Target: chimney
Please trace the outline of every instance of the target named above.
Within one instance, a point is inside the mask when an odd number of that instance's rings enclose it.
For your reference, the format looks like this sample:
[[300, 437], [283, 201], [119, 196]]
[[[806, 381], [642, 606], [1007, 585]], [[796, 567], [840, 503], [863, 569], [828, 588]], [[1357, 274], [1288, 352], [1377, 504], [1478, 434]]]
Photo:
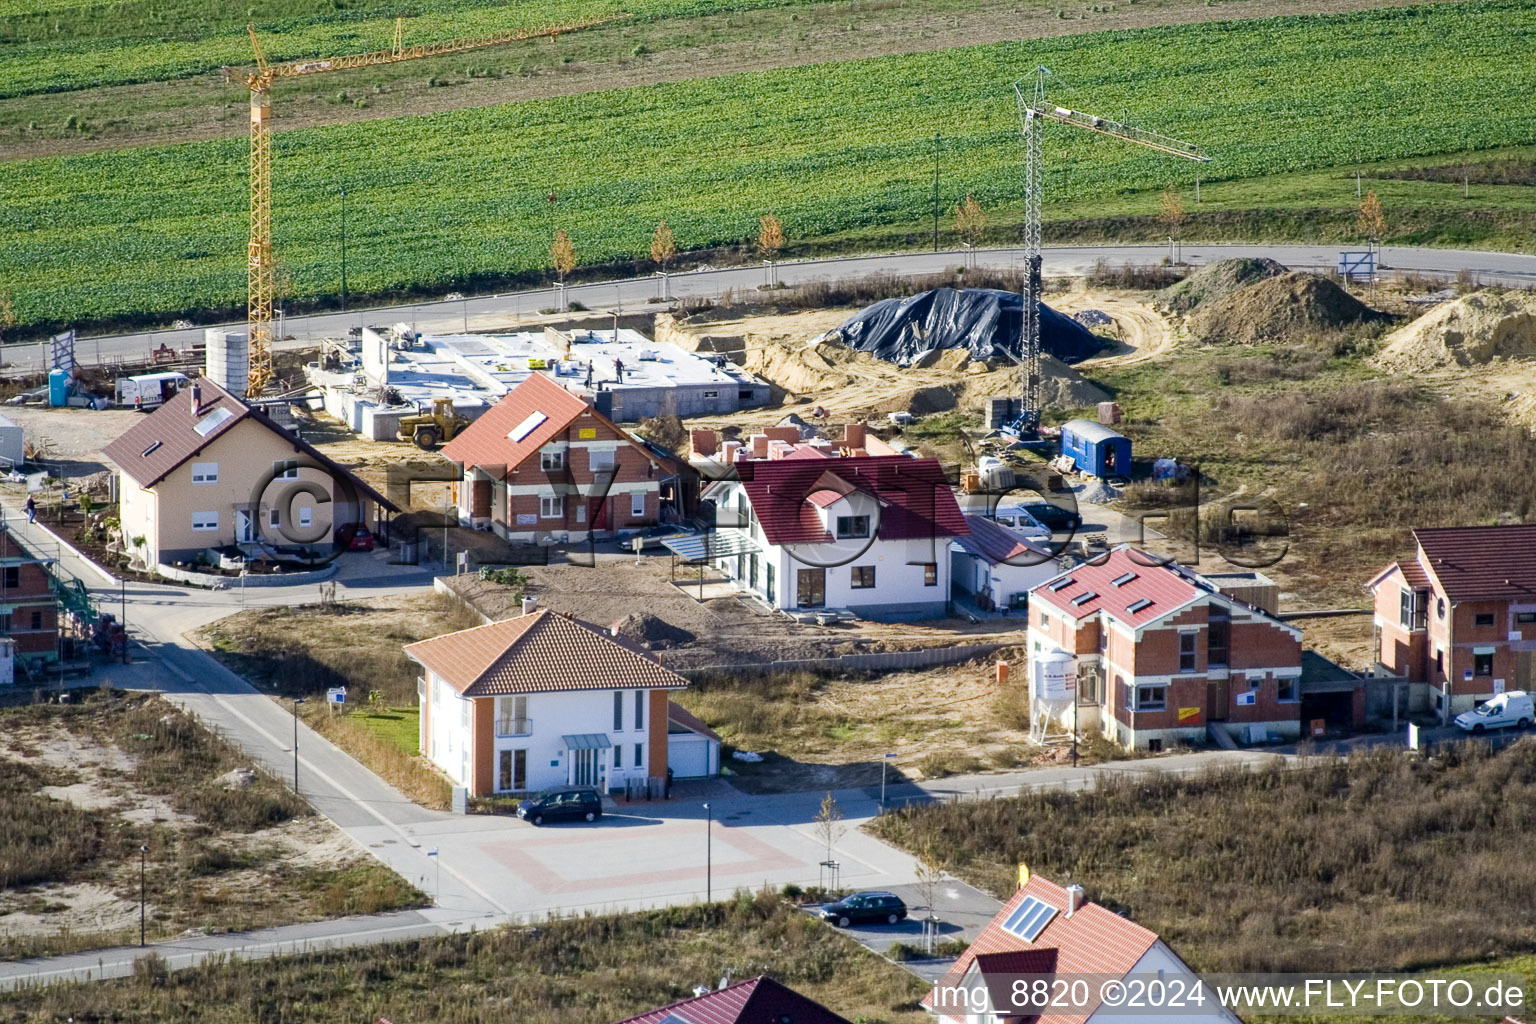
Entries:
[[526, 595], [522, 600], [522, 614], [527, 615], [532, 614], [536, 611], [538, 606], [535, 598]]
[[865, 448], [867, 439], [867, 425], [861, 422], [845, 424], [843, 444], [849, 448], [856, 449]]
[[190, 394], [191, 415], [195, 417], [200, 414], [201, 406], [201, 390], [199, 385], [194, 384], [189, 388]]
[[1065, 916], [1069, 918], [1082, 906], [1085, 901], [1084, 890], [1082, 886], [1077, 884], [1073, 884], [1066, 887], [1068, 901]]

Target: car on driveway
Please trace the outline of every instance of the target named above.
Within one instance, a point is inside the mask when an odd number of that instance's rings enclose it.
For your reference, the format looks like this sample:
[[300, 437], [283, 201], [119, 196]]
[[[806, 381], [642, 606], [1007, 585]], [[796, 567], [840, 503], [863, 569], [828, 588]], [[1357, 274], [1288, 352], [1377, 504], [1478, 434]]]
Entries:
[[352, 531], [347, 543], [348, 550], [366, 552], [374, 550], [375, 544], [375, 539], [372, 533], [365, 525], [357, 524], [348, 528]]
[[1082, 526], [1082, 517], [1078, 512], [1049, 502], [1032, 502], [1022, 505], [1023, 511], [1042, 526], [1052, 531], [1075, 531]]
[[1533, 707], [1531, 697], [1524, 691], [1509, 691], [1495, 696], [1472, 711], [1464, 712], [1456, 716], [1454, 724], [1463, 731], [1481, 733], [1489, 729], [1513, 727], [1523, 730], [1533, 722]]
[[597, 790], [590, 787], [557, 787], [543, 791], [520, 802], [516, 815], [536, 826], [549, 822], [564, 820], [580, 820], [592, 823], [602, 816], [602, 800]]
[[877, 891], [857, 893], [821, 907], [821, 915], [824, 920], [841, 927], [862, 923], [881, 923], [894, 925], [905, 919], [908, 913], [907, 907], [901, 898], [890, 892]]

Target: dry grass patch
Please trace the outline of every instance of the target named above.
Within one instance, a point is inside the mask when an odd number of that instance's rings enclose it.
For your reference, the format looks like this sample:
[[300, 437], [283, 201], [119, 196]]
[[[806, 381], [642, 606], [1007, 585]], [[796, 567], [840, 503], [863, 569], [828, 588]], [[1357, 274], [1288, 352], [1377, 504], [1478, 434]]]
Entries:
[[886, 815], [870, 826], [880, 835], [907, 847], [939, 850], [948, 869], [999, 894], [1011, 891], [1020, 861], [1053, 880], [1083, 882], [1091, 897], [1156, 931], [1200, 970], [1299, 972], [1412, 969], [1536, 951], [1536, 863], [1529, 855], [1529, 838], [1536, 826], [1536, 741], [1527, 738], [1494, 755], [1481, 743], [1439, 748], [1436, 758], [1422, 761], [1388, 749], [1295, 770], [1215, 771], [1200, 776], [1105, 779], [1090, 793], [1041, 792], [1013, 798], [915, 807]]

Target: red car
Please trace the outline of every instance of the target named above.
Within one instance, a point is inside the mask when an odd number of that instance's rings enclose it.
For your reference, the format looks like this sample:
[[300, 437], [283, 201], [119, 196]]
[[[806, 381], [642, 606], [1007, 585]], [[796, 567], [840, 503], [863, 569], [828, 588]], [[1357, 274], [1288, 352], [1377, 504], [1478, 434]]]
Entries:
[[360, 523], [350, 527], [352, 534], [347, 544], [348, 550], [369, 552], [375, 549], [375, 538], [369, 529]]

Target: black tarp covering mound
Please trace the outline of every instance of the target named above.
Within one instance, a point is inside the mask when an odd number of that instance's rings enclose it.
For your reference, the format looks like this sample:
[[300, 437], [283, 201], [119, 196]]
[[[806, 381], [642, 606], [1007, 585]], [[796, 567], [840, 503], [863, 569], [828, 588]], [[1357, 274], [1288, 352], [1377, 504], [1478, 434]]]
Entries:
[[[891, 298], [876, 302], [845, 322], [836, 330], [846, 346], [906, 367], [924, 353], [937, 349], [968, 349], [975, 360], [1016, 358], [1021, 350], [1022, 295], [1001, 290], [940, 288], [904, 298]], [[1095, 355], [1104, 343], [1080, 323], [1041, 304], [1041, 350], [1069, 364]]]

